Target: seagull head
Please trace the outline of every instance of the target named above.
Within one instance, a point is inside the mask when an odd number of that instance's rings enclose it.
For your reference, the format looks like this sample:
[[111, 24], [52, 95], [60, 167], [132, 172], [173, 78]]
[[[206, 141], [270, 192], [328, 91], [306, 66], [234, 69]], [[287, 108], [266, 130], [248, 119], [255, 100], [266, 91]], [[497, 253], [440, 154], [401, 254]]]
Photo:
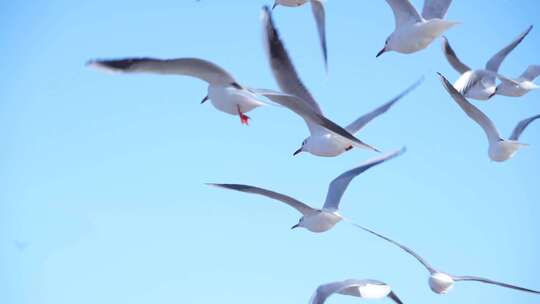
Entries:
[[454, 279], [450, 276], [447, 274], [439, 272], [435, 272], [430, 276], [429, 281], [429, 285], [432, 291], [438, 294], [445, 294], [449, 292], [453, 287], [454, 283]]

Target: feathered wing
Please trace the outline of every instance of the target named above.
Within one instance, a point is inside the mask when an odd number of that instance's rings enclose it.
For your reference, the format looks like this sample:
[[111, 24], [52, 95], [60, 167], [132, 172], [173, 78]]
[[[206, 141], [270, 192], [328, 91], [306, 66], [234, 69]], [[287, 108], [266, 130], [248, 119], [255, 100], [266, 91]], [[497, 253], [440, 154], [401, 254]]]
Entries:
[[380, 299], [390, 295], [392, 293], [390, 287], [385, 283], [375, 280], [365, 279], [366, 280], [348, 279], [341, 281], [333, 282], [325, 284], [319, 286], [311, 297], [310, 304], [323, 304], [331, 295], [336, 293], [346, 295], [370, 299]]
[[393, 12], [395, 20], [395, 27], [397, 28], [402, 26], [402, 25], [414, 23], [422, 21], [422, 17], [418, 13], [409, 0], [386, 0]]
[[518, 141], [520, 136], [524, 130], [528, 127], [528, 125], [537, 119], [540, 118], [540, 114], [539, 114], [523, 120], [518, 123], [514, 129], [510, 137], [508, 138], [511, 140]]
[[219, 66], [211, 62], [202, 59], [194, 58], [163, 59], [147, 58], [124, 58], [126, 59], [106, 60], [93, 60], [87, 63], [90, 66], [107, 70], [112, 71], [128, 73], [146, 73], [170, 75], [179, 75], [195, 77], [214, 85], [238, 85], [233, 76]]
[[502, 139], [497, 129], [493, 123], [486, 115], [473, 105], [461, 94], [455, 89], [453, 85], [449, 83], [447, 79], [439, 73], [438, 74], [439, 76], [443, 85], [443, 86], [454, 100], [468, 116], [481, 126], [487, 136], [489, 141], [496, 141]]
[[345, 128], [349, 133], [354, 134], [361, 130], [362, 128], [375, 118], [387, 112], [396, 102], [416, 88], [419, 85], [423, 82], [423, 77], [411, 86], [397, 96], [392, 99], [386, 103], [370, 112], [360, 117], [354, 121]]
[[488, 61], [486, 65], [486, 69], [497, 73], [500, 66], [506, 57], [511, 51], [517, 47], [533, 28], [532, 24], [526, 31], [522, 33], [513, 41], [508, 45], [498, 52]]
[[328, 69], [328, 55], [326, 37], [325, 13], [324, 2], [321, 0], [310, 0], [311, 4], [313, 15], [315, 19], [318, 32], [322, 51], [324, 60], [325, 68]]
[[396, 157], [404, 153], [406, 148], [402, 148], [401, 150], [395, 151], [386, 155], [367, 162], [360, 166], [353, 169], [347, 171], [343, 173], [337, 177], [330, 183], [327, 194], [325, 202], [322, 208], [329, 210], [338, 210], [340, 201], [345, 191], [350, 183], [355, 177], [369, 169], [386, 161]]
[[411, 249], [410, 248], [395, 241], [370, 229], [367, 228], [354, 223], [351, 223], [355, 226], [365, 231], [385, 240], [399, 247], [403, 250], [408, 253], [421, 263], [431, 274], [435, 272], [437, 272], [437, 270], [430, 265], [427, 261]]
[[526, 80], [530, 81], [534, 81], [540, 74], [540, 65], [530, 65], [526, 70], [520, 77]]
[[530, 289], [517, 286], [505, 283], [499, 282], [489, 279], [480, 277], [472, 276], [452, 276], [452, 278], [456, 281], [475, 281], [484, 283], [489, 284], [496, 285], [521, 291], [533, 293], [538, 294], [540, 294], [540, 291]]
[[423, 18], [427, 20], [432, 19], [438, 18], [439, 19], [443, 19], [446, 15], [448, 9], [451, 4], [452, 0], [425, 0], [424, 3], [422, 14]]
[[300, 79], [279, 36], [279, 34], [274, 25], [270, 9], [265, 6], [262, 13], [263, 31], [263, 38], [266, 52], [270, 63], [271, 69], [280, 89], [285, 93], [297, 96], [316, 111], [320, 114], [323, 114], [318, 104], [304, 85]]
[[447, 38], [443, 36], [442, 39], [443, 39], [442, 46], [443, 52], [447, 60], [453, 68], [459, 72], [461, 74], [462, 74], [470, 70], [471, 70], [471, 68], [463, 63], [457, 56], [455, 52], [451, 46], [450, 45]]
[[207, 184], [209, 185], [242, 192], [256, 194], [268, 197], [282, 202], [292, 207], [298, 211], [303, 215], [308, 215], [317, 212], [317, 210], [311, 207], [306, 204], [291, 197], [283, 194], [257, 187], [248, 185], [236, 184], [215, 184]]
[[252, 92], [264, 96], [296, 113], [304, 119], [310, 130], [319, 129], [324, 129], [340, 137], [354, 146], [379, 152], [377, 149], [361, 141], [340, 126], [325, 117], [321, 114], [315, 111], [308, 105], [304, 102], [301, 101], [299, 97], [269, 90], [259, 89], [251, 89]]

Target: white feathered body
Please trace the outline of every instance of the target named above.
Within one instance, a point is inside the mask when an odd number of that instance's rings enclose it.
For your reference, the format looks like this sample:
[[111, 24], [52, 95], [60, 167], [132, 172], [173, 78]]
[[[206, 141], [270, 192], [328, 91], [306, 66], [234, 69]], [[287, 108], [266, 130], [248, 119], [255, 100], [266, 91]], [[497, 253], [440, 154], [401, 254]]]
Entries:
[[260, 106], [266, 105], [266, 104], [258, 100], [256, 95], [244, 89], [240, 89], [230, 86], [226, 86], [210, 85], [208, 88], [208, 97], [215, 108], [223, 112], [233, 115], [239, 115], [238, 110], [242, 113], [246, 113]]

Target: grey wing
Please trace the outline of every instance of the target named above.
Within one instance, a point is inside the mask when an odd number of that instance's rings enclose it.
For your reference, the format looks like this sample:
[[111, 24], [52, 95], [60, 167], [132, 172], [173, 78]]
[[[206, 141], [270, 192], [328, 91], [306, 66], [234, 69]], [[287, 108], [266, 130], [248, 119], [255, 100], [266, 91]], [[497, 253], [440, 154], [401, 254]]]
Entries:
[[266, 6], [265, 6], [262, 13], [263, 27], [263, 38], [267, 55], [270, 62], [271, 69], [280, 89], [285, 93], [297, 96], [316, 111], [317, 113], [322, 114], [322, 112], [318, 104], [304, 85], [300, 79], [294, 67], [284, 46], [274, 25], [270, 9]]
[[388, 294], [388, 297], [394, 301], [395, 303], [399, 304], [403, 304], [403, 303], [399, 297], [392, 291]]
[[354, 280], [350, 280], [338, 281], [325, 284], [319, 286], [311, 297], [310, 304], [323, 304], [332, 294], [337, 293], [348, 288], [356, 286], [361, 286], [365, 284], [365, 281], [361, 280]]
[[491, 120], [482, 112], [468, 101], [462, 94], [457, 91], [454, 87], [442, 74], [438, 73], [439, 76], [444, 87], [454, 100], [468, 116], [481, 126], [487, 136], [489, 140], [496, 141], [502, 139], [497, 129]]
[[471, 68], [463, 63], [457, 56], [455, 52], [451, 46], [450, 45], [447, 38], [443, 36], [443, 41], [442, 46], [443, 52], [447, 60], [453, 68], [459, 72], [461, 74], [462, 74], [470, 70], [471, 70]]
[[328, 60], [326, 36], [325, 15], [325, 11], [324, 4], [322, 0], [311, 0], [311, 4], [313, 15], [315, 19], [318, 32], [322, 51], [323, 53], [325, 68], [328, 69]]
[[422, 17], [418, 13], [409, 0], [386, 0], [393, 12], [395, 20], [395, 27], [397, 28], [405, 24], [409, 24], [418, 22], [422, 21]]
[[537, 119], [540, 118], [540, 114], [539, 114], [523, 120], [518, 123], [514, 129], [510, 137], [508, 138], [511, 140], [517, 141], [522, 133], [528, 126], [531, 123]]
[[540, 65], [530, 65], [526, 70], [521, 76], [521, 78], [522, 78], [529, 81], [534, 81], [540, 74]]
[[403, 250], [411, 255], [416, 259], [431, 273], [437, 272], [437, 270], [430, 265], [426, 260], [416, 253], [411, 249], [406, 246], [399, 243], [391, 239], [372, 230], [354, 223], [353, 224], [353, 225], [365, 231], [385, 240], [399, 247]]
[[521, 43], [522, 40], [526, 37], [533, 27], [532, 24], [526, 31], [522, 33], [513, 41], [497, 53], [488, 61], [486, 65], [486, 69], [491, 71], [498, 72], [498, 70], [503, 61], [510, 52]]
[[378, 152], [378, 150], [365, 143], [358, 139], [340, 126], [333, 122], [314, 110], [304, 102], [301, 101], [299, 97], [269, 90], [259, 90], [251, 90], [260, 95], [264, 96], [298, 114], [305, 120], [310, 130], [317, 128], [323, 128], [347, 141], [350, 141], [353, 145], [373, 150]]
[[423, 82], [423, 77], [411, 86], [397, 96], [392, 99], [386, 103], [372, 111], [362, 116], [347, 126], [346, 129], [349, 133], [354, 134], [359, 131], [372, 120], [377, 117], [387, 112], [396, 102], [409, 93], [419, 85]]
[[219, 66], [211, 62], [205, 60], [194, 58], [164, 59], [146, 58], [125, 58], [127, 59], [107, 60], [93, 60], [87, 63], [91, 66], [104, 69], [111, 71], [130, 73], [147, 73], [171, 75], [182, 75], [195, 77], [205, 81], [211, 84], [220, 85], [224, 85], [237, 84], [233, 76]]
[[456, 281], [476, 281], [489, 284], [496, 285], [504, 287], [518, 290], [531, 293], [540, 294], [540, 291], [530, 289], [517, 286], [505, 283], [495, 281], [485, 278], [473, 276], [452, 276], [452, 278]]
[[369, 169], [386, 161], [396, 157], [404, 153], [406, 149], [402, 147], [402, 149], [390, 153], [386, 155], [367, 162], [360, 166], [353, 169], [347, 171], [343, 173], [337, 177], [331, 182], [329, 186], [327, 196], [323, 208], [329, 210], [337, 210], [339, 206], [340, 201], [345, 191], [350, 183], [355, 177]]
[[450, 5], [451, 5], [452, 0], [425, 0], [424, 3], [422, 14], [423, 18], [427, 20], [436, 18], [440, 19], [444, 18]]
[[248, 185], [236, 184], [215, 184], [207, 184], [214, 186], [237, 191], [249, 193], [256, 194], [268, 197], [273, 199], [278, 200], [294, 208], [304, 215], [308, 215], [317, 212], [317, 210], [293, 198], [283, 194], [257, 187]]

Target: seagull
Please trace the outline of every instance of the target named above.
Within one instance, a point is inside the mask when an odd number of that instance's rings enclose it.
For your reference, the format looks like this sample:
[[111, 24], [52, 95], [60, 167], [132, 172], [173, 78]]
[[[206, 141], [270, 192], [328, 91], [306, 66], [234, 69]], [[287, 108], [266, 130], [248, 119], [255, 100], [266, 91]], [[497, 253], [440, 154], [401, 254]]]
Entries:
[[331, 182], [329, 186], [325, 202], [322, 209], [313, 208], [306, 204], [298, 200], [286, 195], [254, 186], [238, 184], [208, 184], [210, 185], [227, 189], [233, 190], [265, 196], [282, 202], [292, 207], [303, 214], [298, 223], [290, 228], [293, 229], [300, 227], [315, 233], [321, 233], [329, 230], [344, 218], [338, 212], [340, 201], [345, 191], [352, 180], [357, 176], [372, 167], [380, 164], [405, 152], [405, 148], [403, 148], [376, 159], [367, 162], [360, 166], [345, 172], [340, 175]]
[[368, 279], [359, 280], [353, 279], [349, 279], [347, 280], [334, 282], [326, 284], [320, 285], [313, 294], [309, 303], [312, 304], [323, 304], [331, 295], [335, 293], [368, 299], [381, 299], [387, 297], [391, 299], [397, 304], [404, 304], [392, 290], [390, 286], [380, 281]]
[[302, 6], [308, 2], [311, 4], [312, 12], [315, 19], [322, 51], [323, 53], [323, 57], [326, 70], [328, 69], [327, 64], [328, 59], [327, 50], [326, 38], [325, 21], [325, 11], [324, 4], [323, 0], [275, 0], [273, 5], [272, 10], [279, 5], [290, 7], [297, 7]]
[[505, 161], [513, 157], [520, 147], [526, 146], [528, 145], [518, 141], [520, 136], [527, 126], [535, 120], [540, 118], [540, 115], [536, 115], [521, 121], [517, 124], [509, 138], [510, 139], [503, 139], [494, 124], [486, 115], [473, 105], [461, 94], [453, 87], [445, 77], [440, 74], [439, 75], [444, 87], [455, 101], [469, 117], [481, 126], [485, 133], [486, 133], [489, 145], [488, 154], [491, 160], [499, 162]]
[[[306, 108], [310, 108], [322, 115], [322, 110], [310, 93], [299, 78], [297, 73], [281, 40], [272, 20], [271, 12], [266, 6], [262, 13], [265, 48], [267, 52], [273, 74], [281, 90], [285, 93], [299, 97], [301, 102]], [[332, 134], [308, 122], [306, 122], [311, 135], [303, 141], [301, 147], [292, 154], [296, 155], [302, 152], [308, 152], [316, 156], [329, 157], [337, 156], [352, 149], [353, 145], [338, 138]], [[414, 84], [402, 93], [383, 105], [357, 119], [345, 128], [350, 134], [354, 134], [359, 131], [372, 120], [387, 111], [401, 98], [418, 86], [422, 80], [419, 80]], [[361, 148], [377, 151], [376, 149], [368, 145]]]
[[416, 52], [426, 48], [431, 42], [459, 22], [445, 20], [444, 18], [452, 0], [425, 0], [422, 15], [422, 17], [408, 0], [386, 0], [393, 12], [395, 19], [395, 30], [386, 40], [383, 49], [375, 56], [378, 57], [387, 51], [394, 51], [407, 54]]
[[505, 86], [515, 86], [520, 84], [499, 74], [498, 73], [499, 67], [507, 56], [528, 34], [532, 30], [532, 24], [526, 31], [522, 33], [513, 41], [493, 56], [487, 63], [485, 69], [472, 70], [472, 69], [460, 61], [456, 54], [450, 45], [447, 38], [443, 36], [443, 41], [442, 46], [444, 54], [451, 66], [461, 74], [461, 75], [454, 84], [457, 90], [466, 97], [479, 100], [488, 100], [497, 93], [496, 78], [499, 78]]
[[217, 110], [233, 115], [238, 115], [242, 124], [248, 125], [250, 118], [245, 113], [249, 112], [258, 107], [265, 105], [265, 103], [259, 100], [256, 95], [245, 87], [239, 84], [231, 74], [219, 66], [211, 62], [202, 59], [194, 58], [163, 59], [147, 58], [124, 58], [126, 59], [102, 60], [92, 60], [87, 63], [88, 66], [114, 72], [135, 73], [144, 73], [191, 76], [205, 81], [209, 84], [207, 96], [201, 101], [201, 105], [209, 99]]
[[513, 84], [509, 82], [503, 82], [497, 86], [496, 93], [499, 95], [514, 97], [520, 97], [524, 95], [533, 90], [540, 88], [540, 86], [533, 82], [540, 74], [540, 65], [530, 65], [522, 75], [518, 78], [513, 80], [517, 84]]
[[475, 276], [458, 276], [449, 274], [438, 270], [429, 264], [426, 260], [409, 248], [387, 237], [362, 226], [354, 224], [357, 227], [363, 230], [387, 241], [399, 247], [403, 250], [411, 255], [423, 265], [430, 273], [429, 284], [431, 290], [438, 294], [447, 294], [453, 287], [455, 282], [462, 281], [475, 281], [504, 287], [537, 294], [540, 294], [540, 291], [533, 290], [504, 283], [499, 282], [484, 278]]
[[326, 118], [321, 114], [314, 111], [300, 102], [298, 97], [270, 90], [249, 88], [241, 85], [227, 72], [216, 64], [205, 60], [194, 58], [183, 58], [166, 60], [146, 58], [129, 58], [116, 60], [96, 60], [88, 62], [89, 66], [108, 70], [129, 73], [152, 73], [193, 76], [209, 83], [208, 94], [201, 103], [205, 102], [210, 99], [213, 105], [219, 110], [232, 115], [239, 115], [242, 123], [247, 125], [249, 118], [245, 113], [250, 111], [259, 106], [266, 105], [257, 98], [263, 96], [276, 103], [283, 106], [300, 115], [304, 120], [317, 127], [321, 128], [353, 146], [362, 147], [366, 146], [363, 142], [357, 139], [346, 130]]

